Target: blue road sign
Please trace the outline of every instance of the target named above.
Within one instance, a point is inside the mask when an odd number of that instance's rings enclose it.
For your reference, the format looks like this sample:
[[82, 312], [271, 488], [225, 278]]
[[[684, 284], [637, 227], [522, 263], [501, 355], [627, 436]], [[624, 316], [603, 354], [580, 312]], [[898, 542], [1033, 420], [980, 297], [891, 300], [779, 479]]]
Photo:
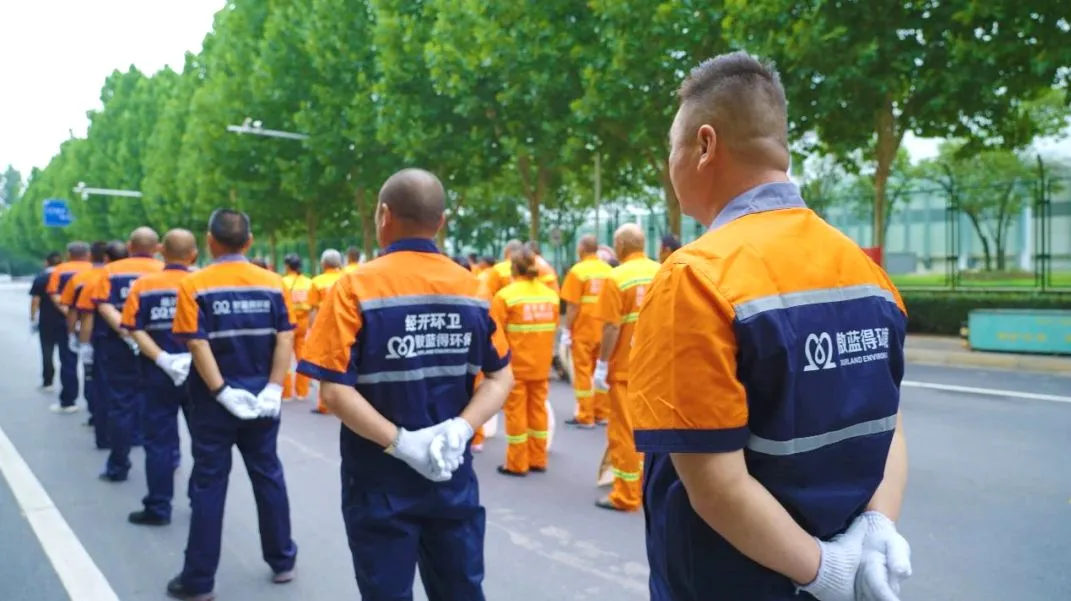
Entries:
[[60, 199], [47, 199], [43, 201], [43, 222], [46, 227], [65, 227], [70, 226], [73, 222], [73, 216], [66, 200]]

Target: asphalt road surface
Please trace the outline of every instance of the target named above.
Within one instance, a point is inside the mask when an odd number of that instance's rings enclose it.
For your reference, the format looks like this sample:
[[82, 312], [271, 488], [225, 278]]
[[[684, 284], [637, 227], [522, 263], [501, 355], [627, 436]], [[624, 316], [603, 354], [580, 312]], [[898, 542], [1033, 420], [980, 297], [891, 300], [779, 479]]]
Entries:
[[[1054, 601], [1071, 597], [1071, 400], [1071, 380], [1053, 376], [912, 366], [904, 392], [905, 419], [911, 456], [911, 479], [901, 528], [912, 545], [915, 575], [903, 591], [905, 601]], [[111, 485], [96, 480], [106, 456], [93, 448], [90, 431], [82, 426], [87, 414], [55, 415], [46, 410], [56, 395], [37, 390], [40, 364], [37, 342], [28, 331], [26, 286], [8, 284], [0, 286], [0, 499], [0, 594], [2, 601], [141, 601], [165, 599], [164, 585], [180, 568], [190, 514], [183, 493], [191, 464], [186, 446], [176, 488], [179, 494], [171, 527], [148, 529], [127, 525], [125, 518], [145, 493], [140, 451], [136, 451], [130, 481]], [[505, 450], [502, 438], [492, 439], [476, 460], [484, 503], [488, 507], [486, 593], [489, 600], [566, 601], [648, 598], [642, 515], [612, 513], [596, 508], [595, 470], [604, 444], [604, 430], [576, 431], [560, 427], [547, 474], [519, 480], [495, 474]], [[299, 545], [298, 578], [287, 586], [272, 585], [260, 556], [253, 498], [241, 461], [235, 461], [226, 514], [222, 558], [216, 589], [220, 601], [269, 601], [287, 599], [358, 599], [339, 510], [337, 421], [309, 413], [307, 402], [286, 404], [279, 447], [290, 491], [295, 539]], [[551, 396], [560, 421], [572, 411], [570, 389], [556, 381]], [[961, 390], [956, 387], [1005, 390], [1013, 394]], [[1023, 399], [1013, 392], [1030, 392], [1045, 398]]]

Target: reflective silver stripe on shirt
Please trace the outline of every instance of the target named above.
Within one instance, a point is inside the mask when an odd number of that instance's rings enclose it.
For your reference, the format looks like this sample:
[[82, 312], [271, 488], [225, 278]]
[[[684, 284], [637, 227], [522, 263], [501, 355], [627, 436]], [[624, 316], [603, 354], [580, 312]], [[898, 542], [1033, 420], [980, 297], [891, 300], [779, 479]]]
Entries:
[[282, 294], [282, 289], [276, 287], [260, 286], [237, 286], [233, 287], [214, 287], [196, 291], [194, 296], [198, 297], [203, 295], [219, 293], [241, 293], [258, 292], [274, 294]]
[[489, 308], [489, 302], [483, 299], [454, 295], [409, 295], [363, 300], [358, 301], [362, 311], [396, 307], [417, 307], [425, 305], [440, 305], [467, 306], [483, 308]]
[[736, 305], [734, 309], [738, 320], [744, 320], [768, 311], [785, 309], [802, 306], [829, 303], [835, 303], [868, 298], [880, 298], [895, 304], [895, 298], [891, 292], [875, 285], [859, 285], [837, 288], [819, 289], [762, 297]]
[[139, 297], [142, 298], [146, 298], [163, 295], [173, 295], [177, 294], [177, 288], [159, 288], [140, 292]]
[[473, 364], [461, 364], [463, 365], [439, 366], [430, 366], [410, 370], [386, 371], [358, 375], [357, 382], [361, 384], [371, 384], [391, 382], [404, 382], [417, 381], [431, 377], [443, 377], [469, 375], [474, 375], [480, 372], [481, 367]]
[[142, 328], [146, 331], [159, 331], [163, 330], [170, 331], [174, 328], [172, 323], [157, 323], [155, 324], [149, 324]]
[[838, 430], [822, 434], [783, 441], [778, 441], [767, 439], [754, 435], [749, 438], [747, 448], [752, 451], [766, 455], [787, 456], [809, 452], [854, 438], [893, 431], [896, 426], [897, 417], [895, 414], [888, 417], [860, 423]]
[[254, 336], [273, 335], [277, 333], [276, 328], [253, 328], [249, 329], [239, 329], [221, 330], [207, 333], [208, 339], [229, 338], [248, 336]]

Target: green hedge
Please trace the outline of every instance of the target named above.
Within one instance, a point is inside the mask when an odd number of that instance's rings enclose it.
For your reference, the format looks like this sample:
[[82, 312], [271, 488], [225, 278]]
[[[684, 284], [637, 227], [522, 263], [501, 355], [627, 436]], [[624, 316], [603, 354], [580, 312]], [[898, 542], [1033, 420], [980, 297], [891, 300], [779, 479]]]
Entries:
[[908, 331], [914, 333], [935, 334], [957, 336], [970, 311], [976, 309], [1071, 309], [1071, 292], [1041, 294], [1034, 292], [981, 293], [970, 291], [901, 291], [909, 316]]

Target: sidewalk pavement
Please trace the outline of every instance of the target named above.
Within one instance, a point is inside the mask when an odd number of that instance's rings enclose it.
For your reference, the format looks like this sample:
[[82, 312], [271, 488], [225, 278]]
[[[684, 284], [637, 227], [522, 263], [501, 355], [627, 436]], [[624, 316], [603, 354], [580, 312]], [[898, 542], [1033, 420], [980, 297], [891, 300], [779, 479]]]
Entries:
[[1071, 376], [1071, 357], [973, 351], [969, 349], [965, 340], [957, 337], [922, 335], [908, 335], [905, 350], [906, 360], [910, 363], [937, 365], [1051, 373]]

